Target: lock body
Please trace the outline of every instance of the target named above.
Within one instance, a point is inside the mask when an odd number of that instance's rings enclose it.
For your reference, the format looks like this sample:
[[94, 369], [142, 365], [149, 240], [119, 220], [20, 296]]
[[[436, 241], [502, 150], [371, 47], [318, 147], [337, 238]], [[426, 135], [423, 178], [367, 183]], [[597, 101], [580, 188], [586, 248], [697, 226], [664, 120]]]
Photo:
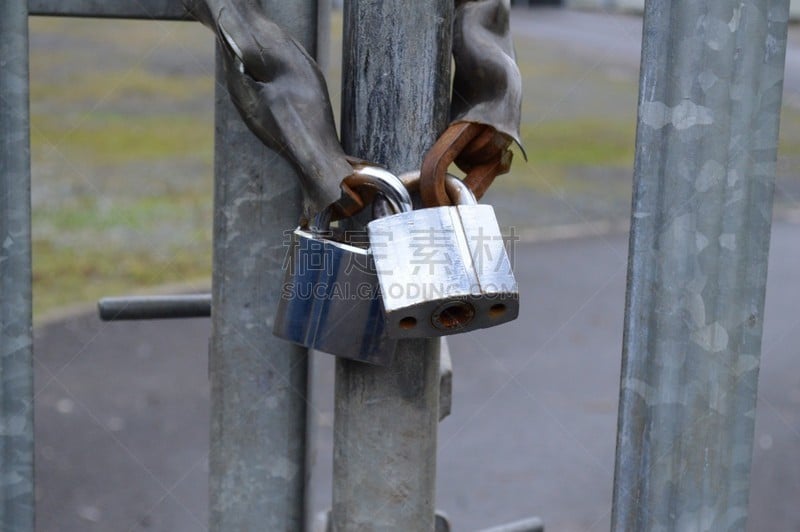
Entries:
[[274, 335], [286, 340], [340, 357], [378, 365], [390, 365], [397, 341], [387, 336], [382, 304], [379, 295], [378, 280], [369, 250], [321, 237], [300, 227], [293, 232], [287, 260], [285, 278], [273, 328]]
[[518, 288], [502, 235], [492, 206], [475, 204], [431, 208], [402, 213], [377, 219], [368, 224], [369, 239], [381, 291], [388, 335], [395, 338], [411, 338], [441, 336], [494, 326], [516, 319], [518, 315]]

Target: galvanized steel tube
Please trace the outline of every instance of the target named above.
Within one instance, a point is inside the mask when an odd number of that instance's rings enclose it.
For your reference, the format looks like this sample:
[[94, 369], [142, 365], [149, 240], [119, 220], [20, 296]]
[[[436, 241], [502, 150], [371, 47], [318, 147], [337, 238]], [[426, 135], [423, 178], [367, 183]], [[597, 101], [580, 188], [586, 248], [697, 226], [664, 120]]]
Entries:
[[12, 532], [28, 532], [33, 530], [34, 518], [33, 462], [33, 379], [32, 356], [31, 227], [28, 38], [28, 15], [26, 1], [2, 1], [0, 5], [0, 402], [0, 524], [0, 530]]
[[28, 0], [30, 15], [81, 17], [148, 19], [181, 20], [192, 20], [181, 0]]
[[[333, 530], [344, 532], [360, 530], [387, 531], [400, 530], [433, 531], [439, 384], [439, 339], [400, 341], [392, 367], [381, 368], [344, 360], [337, 361], [335, 397], [333, 505], [332, 514]], [[354, 0], [345, 3], [343, 74], [342, 139], [346, 153], [385, 165], [396, 174], [419, 168], [422, 157], [448, 123], [452, 0], [429, 0], [422, 2], [377, 2], [366, 0]]]
[[[215, 199], [212, 337], [210, 352], [211, 412], [210, 497], [210, 530], [303, 530], [305, 520], [307, 351], [271, 335], [283, 276], [283, 263], [286, 250], [284, 232], [297, 226], [302, 199], [298, 180], [291, 165], [279, 153], [267, 149], [246, 127], [228, 96], [218, 54], [215, 153]], [[318, 8], [314, 0], [291, 2], [272, 0], [261, 2], [270, 18], [298, 39], [310, 51], [316, 50]]]
[[671, 0], [652, 0], [646, 4], [642, 61], [626, 315], [624, 337], [612, 529], [621, 531], [682, 530], [744, 530], [746, 521], [765, 290], [789, 5], [788, 0]]

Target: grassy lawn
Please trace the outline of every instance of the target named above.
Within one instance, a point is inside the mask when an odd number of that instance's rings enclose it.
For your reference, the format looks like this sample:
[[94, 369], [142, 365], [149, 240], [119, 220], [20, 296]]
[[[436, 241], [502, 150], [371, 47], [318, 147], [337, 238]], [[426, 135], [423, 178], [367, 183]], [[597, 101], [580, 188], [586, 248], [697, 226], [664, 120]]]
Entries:
[[[57, 307], [96, 300], [99, 296], [139, 292], [160, 284], [210, 279], [211, 259], [214, 65], [212, 32], [194, 23], [179, 23], [32, 18], [31, 23], [31, 81], [34, 253], [34, 309], [36, 318]], [[516, 46], [525, 88], [522, 135], [530, 161], [525, 165], [519, 152], [512, 173], [499, 179], [487, 199], [496, 205], [503, 222], [519, 226], [626, 217], [629, 202], [637, 89], [635, 75], [603, 70], [597, 64], [557, 54], [545, 44], [517, 38]], [[800, 200], [796, 177], [800, 168], [800, 112], [788, 109], [784, 114], [778, 184], [788, 202]], [[338, 111], [341, 37], [341, 16], [333, 16], [330, 75], [333, 106]], [[565, 197], [570, 205], [565, 219]]]
[[196, 24], [32, 18], [31, 23], [31, 85], [34, 254], [34, 313], [37, 318], [47, 311], [61, 306], [92, 301], [103, 295], [123, 294], [162, 284], [210, 278], [211, 261], [213, 129], [213, 37], [209, 31]]

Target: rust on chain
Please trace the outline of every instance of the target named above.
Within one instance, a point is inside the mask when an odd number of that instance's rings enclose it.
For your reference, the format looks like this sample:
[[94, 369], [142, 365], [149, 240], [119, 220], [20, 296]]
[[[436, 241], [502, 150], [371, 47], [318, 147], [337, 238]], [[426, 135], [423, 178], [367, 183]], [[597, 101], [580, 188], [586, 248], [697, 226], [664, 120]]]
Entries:
[[[332, 220], [337, 220], [350, 217], [358, 213], [374, 201], [376, 194], [380, 191], [373, 180], [367, 176], [357, 172], [353, 172], [342, 180], [341, 185], [342, 194], [339, 200], [331, 204], [332, 212]], [[354, 170], [361, 166], [382, 166], [375, 163], [351, 156], [346, 156], [346, 160]]]
[[[510, 150], [506, 149], [496, 153], [492, 159], [483, 163], [473, 165], [467, 173], [464, 179], [465, 183], [473, 192], [476, 198], [480, 199], [491, 185], [496, 177], [506, 173], [510, 170], [513, 154]], [[464, 171], [457, 159], [456, 164]]]
[[451, 122], [473, 122], [490, 125], [496, 130], [521, 145], [519, 128], [521, 115], [522, 79], [516, 61], [513, 42], [510, 32], [510, 8], [508, 0], [472, 0], [457, 2], [453, 26], [453, 55], [455, 66], [451, 106]]
[[427, 153], [423, 161], [420, 172], [420, 194], [424, 207], [431, 207], [449, 205], [449, 200], [445, 186], [445, 180], [448, 168], [467, 145], [481, 134], [485, 126], [471, 122], [459, 122], [449, 126]]
[[522, 79], [516, 63], [514, 48], [510, 33], [510, 9], [508, 0], [457, 0], [453, 28], [453, 55], [455, 67], [451, 105], [451, 125], [429, 151], [423, 162], [420, 191], [424, 206], [449, 205], [445, 187], [445, 175], [450, 164], [454, 163], [466, 173], [465, 182], [478, 199], [482, 196], [496, 177], [509, 171], [512, 155], [508, 148], [513, 140], [526, 156], [520, 142], [519, 126], [521, 115]]
[[[333, 203], [335, 216], [349, 216], [364, 208], [374, 194], [368, 189], [348, 182], [352, 169], [338, 139], [325, 78], [313, 59], [298, 42], [268, 18], [258, 3], [248, 0], [180, 0], [196, 18], [214, 30], [219, 40], [229, 93], [245, 124], [267, 146], [286, 157], [295, 167], [304, 192], [303, 214], [306, 220]], [[511, 161], [510, 141], [520, 142], [519, 126], [521, 113], [521, 76], [517, 66], [510, 31], [509, 0], [456, 0], [453, 27], [453, 57], [455, 65], [450, 113], [452, 123], [425, 158], [420, 186], [423, 203], [428, 206], [449, 204], [445, 188], [445, 173], [453, 162], [467, 174], [464, 181], [479, 199], [497, 176], [507, 172]]]
[[370, 203], [371, 197], [365, 199], [362, 191], [348, 182], [352, 176], [352, 174], [341, 183], [342, 196], [339, 200], [331, 205], [333, 215], [332, 219], [336, 220], [353, 216], [365, 208], [366, 205]]
[[446, 177], [449, 166], [454, 163], [466, 173], [465, 182], [477, 199], [481, 198], [497, 176], [509, 172], [513, 153], [509, 149], [512, 138], [489, 125], [472, 122], [455, 122], [449, 126], [425, 156], [420, 172], [420, 195], [424, 206], [429, 207], [451, 205], [446, 188]]

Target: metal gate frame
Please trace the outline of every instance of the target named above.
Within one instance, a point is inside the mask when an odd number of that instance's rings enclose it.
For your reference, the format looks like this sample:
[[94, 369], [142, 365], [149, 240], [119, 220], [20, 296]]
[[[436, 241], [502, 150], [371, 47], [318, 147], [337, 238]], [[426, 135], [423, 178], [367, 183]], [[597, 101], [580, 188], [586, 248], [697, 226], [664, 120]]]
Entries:
[[[307, 526], [306, 492], [308, 479], [306, 444], [309, 357], [307, 351], [275, 338], [270, 329], [282, 276], [283, 230], [295, 226], [301, 212], [301, 191], [293, 168], [279, 154], [265, 147], [243, 124], [227, 93], [218, 56], [215, 121], [214, 262], [212, 277], [212, 335], [209, 352], [209, 377], [211, 382], [210, 521], [211, 530], [301, 530]], [[0, 259], [0, 279], [4, 295], [0, 308], [3, 324], [0, 342], [2, 361], [2, 475], [0, 479], [0, 519], [3, 530], [33, 530], [33, 456], [30, 231], [30, 159], [27, 19], [29, 15], [160, 20], [193, 20], [180, 0], [30, 0], [4, 3], [0, 9], [0, 47], [5, 55], [0, 86], [2, 124], [0, 146], [4, 208], [0, 216], [0, 234], [7, 235]], [[339, 370], [339, 382], [356, 383], [392, 404], [413, 438], [394, 442], [409, 459], [400, 469], [418, 504], [405, 504], [402, 513], [412, 529], [433, 518], [436, 422], [439, 415], [439, 342], [411, 342], [405, 347], [409, 370], [415, 367], [428, 393], [409, 404], [402, 388], [409, 384], [396, 370], [368, 371], [354, 365]], [[269, 16], [318, 57], [328, 28], [317, 22], [329, 16], [329, 0], [259, 0]], [[405, 98], [405, 107], [416, 106], [421, 98], [437, 96], [436, 114], [421, 117], [419, 138], [435, 140], [435, 128], [446, 120], [446, 79], [436, 78], [439, 89], [421, 85]], [[333, 516], [355, 515], [371, 505], [369, 501], [351, 495], [348, 485], [334, 486], [334, 498], [340, 501]], [[406, 37], [425, 31], [437, 38], [441, 49], [430, 61], [449, 60], [449, 33], [436, 37], [431, 24], [406, 25]], [[358, 455], [383, 456], [392, 432], [377, 431]], [[339, 434], [359, 434], [370, 413], [337, 422]], [[358, 408], [358, 399], [344, 390], [338, 396], [348, 412]], [[354, 460], [339, 461], [340, 468], [376, 472]], [[409, 76], [421, 65], [412, 58], [406, 58]], [[356, 443], [353, 437], [338, 438], [339, 448]], [[421, 427], [417, 412], [424, 412], [430, 422]], [[373, 42], [381, 41], [379, 33], [372, 33]], [[416, 467], [419, 458], [429, 467]], [[437, 0], [439, 11], [447, 0]], [[353, 448], [339, 455], [352, 456]]]
[[[210, 525], [213, 530], [244, 529], [301, 530], [305, 526], [307, 353], [273, 337], [264, 319], [274, 313], [276, 290], [282, 278], [281, 261], [262, 252], [264, 246], [281, 254], [283, 230], [294, 226], [299, 218], [301, 194], [293, 169], [277, 154], [264, 147], [244, 126], [228, 97], [218, 61], [215, 133], [214, 317], [209, 363], [212, 397], [210, 472]], [[0, 344], [2, 411], [0, 498], [0, 529], [25, 532], [33, 530], [33, 434], [30, 237], [30, 150], [28, 92], [28, 15], [106, 18], [192, 20], [179, 0], [31, 0], [27, 2], [7, 0], [0, 5], [0, 46], [3, 71], [0, 80], [0, 187], [2, 192], [0, 278], [2, 288]], [[318, 51], [317, 18], [326, 14], [327, 0], [277, 1], [262, 1], [272, 19], [283, 26], [311, 52]], [[256, 374], [274, 376], [268, 383], [253, 378]], [[223, 282], [234, 271], [237, 283]], [[277, 467], [263, 467], [267, 456]]]
[[[626, 311], [612, 530], [708, 529], [741, 530], [745, 526], [775, 169], [789, 6], [788, 0], [751, 0], [735, 3], [723, 0], [653, 0], [646, 2]], [[280, 270], [254, 251], [298, 219], [300, 195], [292, 169], [249, 134], [234, 111], [224, 90], [218, 90], [216, 118], [214, 285], [214, 329], [210, 357], [212, 388], [211, 529], [303, 529], [305, 516], [307, 354], [273, 338], [263, 318], [272, 312]], [[30, 160], [27, 16], [49, 15], [178, 20], [190, 19], [179, 0], [36, 0], [13, 2], [0, 3], [0, 244], [0, 467], [0, 526], [9, 531], [33, 530], [33, 440], [30, 203]], [[263, 1], [272, 19], [290, 30], [309, 50], [316, 50], [320, 0], [293, 2]], [[392, 375], [365, 375], [338, 364], [343, 381], [382, 390]], [[433, 505], [419, 504], [407, 523], [425, 523]], [[429, 342], [429, 361], [418, 368], [431, 379], [435, 347]], [[365, 2], [353, 2], [351, 24], [364, 17]], [[280, 468], [250, 467], [266, 455], [279, 462]], [[251, 378], [253, 369], [274, 376], [267, 385]], [[435, 452], [435, 444], [423, 436], [411, 445], [427, 444], [424, 458]], [[244, 408], [256, 409], [257, 423], [242, 418]], [[263, 162], [266, 157], [279, 161], [268, 176]], [[386, 161], [402, 166], [407, 162], [387, 152]], [[436, 412], [433, 396], [426, 393], [425, 405]], [[231, 271], [239, 276], [234, 286], [224, 280]], [[425, 494], [433, 486], [420, 471]], [[242, 265], [249, 264], [251, 273], [242, 278]]]
[[612, 522], [612, 530], [743, 530], [746, 525], [771, 221], [789, 10], [789, 0], [755, 0], [732, 2], [725, 0], [649, 0], [645, 7], [636, 151]]

